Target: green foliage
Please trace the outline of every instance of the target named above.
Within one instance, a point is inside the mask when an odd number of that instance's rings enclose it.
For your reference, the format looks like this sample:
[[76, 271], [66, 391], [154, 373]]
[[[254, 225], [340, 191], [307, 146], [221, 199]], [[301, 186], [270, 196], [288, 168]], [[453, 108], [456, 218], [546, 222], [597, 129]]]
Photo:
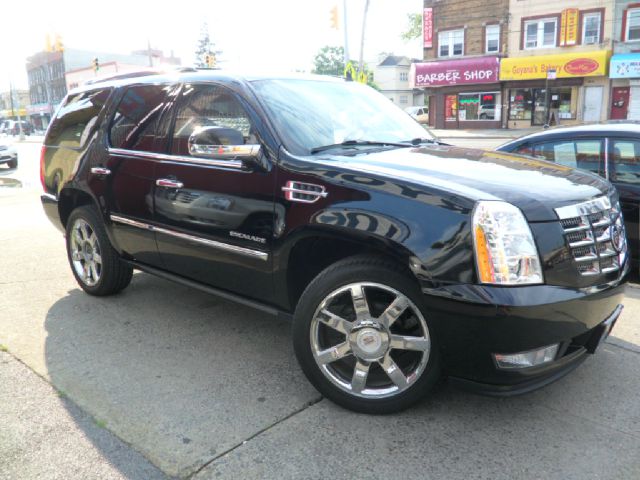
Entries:
[[400, 35], [403, 40], [408, 41], [415, 39], [420, 38], [422, 34], [422, 14], [408, 14], [407, 17], [408, 18], [407, 29]]
[[314, 58], [314, 67], [312, 73], [323, 75], [331, 75], [342, 76], [344, 71], [345, 64], [344, 63], [344, 47], [324, 46]]
[[8, 347], [2, 344], [0, 344], [0, 351], [3, 352], [8, 352]]

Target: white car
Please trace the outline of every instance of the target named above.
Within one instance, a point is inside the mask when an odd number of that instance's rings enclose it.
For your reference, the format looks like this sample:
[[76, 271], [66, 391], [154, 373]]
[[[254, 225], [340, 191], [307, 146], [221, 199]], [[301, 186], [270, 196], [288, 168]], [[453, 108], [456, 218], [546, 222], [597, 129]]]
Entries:
[[15, 146], [10, 143], [0, 142], [0, 164], [7, 164], [9, 168], [13, 169], [17, 168], [18, 162], [18, 155]]
[[405, 111], [417, 121], [422, 124], [428, 124], [428, 111], [426, 107], [414, 106], [405, 108]]

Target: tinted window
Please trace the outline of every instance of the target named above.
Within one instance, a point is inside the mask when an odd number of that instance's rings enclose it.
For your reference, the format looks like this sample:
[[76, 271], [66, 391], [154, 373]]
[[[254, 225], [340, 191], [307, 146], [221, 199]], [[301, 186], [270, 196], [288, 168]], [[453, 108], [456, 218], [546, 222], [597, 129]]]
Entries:
[[212, 145], [233, 145], [256, 144], [248, 114], [233, 93], [224, 87], [209, 85], [185, 85], [176, 115], [172, 144], [171, 153], [179, 155], [189, 155], [188, 143], [192, 134], [206, 131], [205, 135], [209, 139], [205, 143]]
[[110, 93], [111, 89], [103, 89], [84, 92], [69, 97], [60, 108], [48, 131], [47, 138], [45, 144], [51, 146], [59, 146], [71, 148], [82, 148], [97, 129], [97, 118]]
[[566, 141], [561, 141], [551, 142], [534, 145], [533, 150], [533, 155], [573, 168], [577, 168], [590, 171], [603, 176], [603, 141], [587, 139], [586, 140]]
[[529, 156], [533, 155], [533, 151], [531, 145], [526, 143], [517, 148], [514, 153], [516, 153], [524, 155], [529, 155]]
[[164, 104], [167, 93], [171, 87], [160, 85], [144, 85], [129, 87], [120, 101], [112, 121], [109, 133], [110, 143], [113, 147], [134, 150], [153, 151], [156, 129]]
[[612, 140], [611, 145], [612, 147], [609, 165], [609, 173], [611, 181], [628, 184], [640, 184], [640, 142], [628, 140]]

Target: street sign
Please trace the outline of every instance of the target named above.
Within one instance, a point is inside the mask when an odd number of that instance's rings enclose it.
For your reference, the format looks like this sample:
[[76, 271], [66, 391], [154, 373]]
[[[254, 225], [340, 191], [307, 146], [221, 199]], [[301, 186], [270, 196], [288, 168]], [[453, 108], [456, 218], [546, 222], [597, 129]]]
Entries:
[[555, 80], [557, 77], [557, 73], [556, 69], [548, 69], [547, 72], [547, 80]]

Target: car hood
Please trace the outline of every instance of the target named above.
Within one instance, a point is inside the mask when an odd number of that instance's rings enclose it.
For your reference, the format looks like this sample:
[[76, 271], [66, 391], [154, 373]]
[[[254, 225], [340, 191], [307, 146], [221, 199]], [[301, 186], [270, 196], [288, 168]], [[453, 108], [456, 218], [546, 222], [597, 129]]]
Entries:
[[419, 185], [455, 194], [473, 200], [503, 200], [519, 207], [530, 222], [558, 220], [553, 208], [577, 203], [600, 196], [613, 194], [613, 188], [606, 180], [592, 173], [525, 156], [498, 152], [441, 145], [427, 145], [414, 148], [402, 148], [352, 156], [336, 155], [316, 159], [335, 166], [337, 161], [344, 168], [357, 172], [401, 180], [414, 185]]

